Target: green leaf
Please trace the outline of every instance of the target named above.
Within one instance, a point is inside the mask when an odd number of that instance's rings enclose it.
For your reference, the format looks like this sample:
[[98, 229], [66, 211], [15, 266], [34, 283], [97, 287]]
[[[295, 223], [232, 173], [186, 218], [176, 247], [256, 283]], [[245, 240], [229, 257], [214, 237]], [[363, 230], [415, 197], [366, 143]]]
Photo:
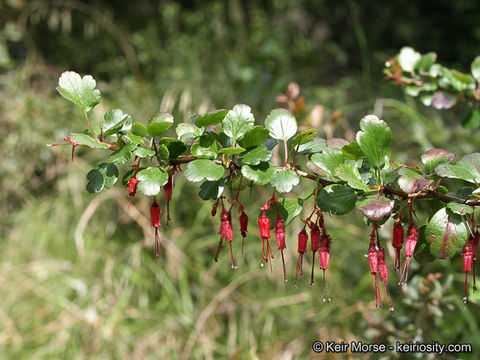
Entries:
[[108, 111], [104, 116], [103, 131], [106, 135], [112, 134], [120, 130], [128, 130], [123, 128], [125, 124], [127, 128], [132, 127], [132, 119], [130, 115], [125, 113], [120, 109], [115, 109]]
[[191, 139], [198, 137], [201, 133], [201, 130], [194, 125], [186, 123], [179, 123], [176, 128], [176, 133], [178, 138], [180, 139], [185, 143], [189, 143]]
[[471, 72], [473, 76], [476, 80], [480, 82], [480, 56], [477, 56], [473, 61], [471, 65]]
[[188, 163], [187, 167], [185, 171], [185, 178], [189, 181], [193, 182], [197, 182], [201, 181], [205, 179], [209, 181], [213, 181], [218, 180], [223, 177], [224, 171], [224, 167], [210, 160], [203, 159], [199, 159]]
[[204, 200], [215, 200], [219, 198], [223, 192], [224, 191], [225, 183], [224, 179], [222, 177], [222, 179], [215, 181], [206, 181], [201, 184], [199, 193], [200, 197]]
[[258, 165], [253, 166], [247, 165], [243, 165], [241, 171], [243, 176], [247, 179], [253, 182], [258, 185], [264, 185], [268, 184], [273, 176], [276, 172], [276, 167], [269, 162], [262, 162]]
[[385, 216], [389, 216], [393, 210], [394, 201], [389, 199], [382, 195], [376, 195], [365, 198], [357, 203], [357, 207], [362, 211], [365, 217], [369, 219], [374, 221], [378, 221], [382, 220]]
[[366, 115], [360, 122], [360, 128], [362, 131], [357, 132], [356, 139], [368, 162], [375, 167], [380, 168], [386, 161], [387, 163], [391, 142], [391, 131], [385, 121], [381, 120], [375, 115]]
[[437, 58], [437, 54], [433, 52], [429, 52], [429, 53], [422, 55], [420, 59], [416, 62], [415, 69], [415, 70], [428, 72], [431, 66], [435, 63]]
[[137, 144], [131, 143], [125, 145], [111, 154], [108, 161], [117, 163], [119, 165], [123, 165], [127, 163], [130, 159], [132, 155], [132, 151], [137, 147]]
[[310, 141], [316, 137], [318, 133], [318, 129], [308, 129], [295, 136], [291, 141], [291, 146], [293, 147], [299, 144], [301, 145], [306, 143]]
[[175, 159], [182, 154], [187, 150], [187, 147], [181, 140], [173, 138], [166, 137], [162, 137], [160, 141], [160, 144], [165, 144], [169, 152], [169, 159]]
[[430, 251], [435, 257], [444, 259], [449, 258], [455, 255], [457, 249], [461, 249], [467, 240], [469, 232], [465, 224], [462, 220], [462, 217], [449, 211], [445, 208], [442, 208], [435, 213], [428, 224], [425, 231], [425, 237], [428, 242], [430, 242]]
[[476, 183], [480, 183], [480, 153], [474, 153], [463, 156], [459, 161], [457, 161], [454, 165], [450, 164], [441, 164], [435, 168], [435, 172], [438, 176], [443, 177], [461, 179], [469, 182]]
[[128, 140], [129, 143], [133, 143], [139, 145], [143, 144], [143, 138], [139, 136], [132, 133], [126, 133], [128, 134], [124, 135], [124, 138]]
[[89, 148], [108, 149], [109, 145], [105, 143], [100, 142], [100, 141], [95, 139], [89, 135], [81, 133], [71, 133], [69, 137], [71, 141], [76, 143], [80, 145], [85, 145], [91, 147]]
[[480, 111], [479, 109], [475, 109], [471, 111], [470, 111], [466, 117], [462, 120], [462, 124], [464, 128], [471, 130], [475, 130], [479, 128], [480, 126]]
[[323, 170], [329, 175], [331, 179], [335, 179], [335, 170], [340, 164], [344, 163], [344, 156], [341, 150], [333, 148], [324, 148], [321, 153], [314, 153], [311, 158], [311, 160], [314, 164], [314, 165]]
[[217, 156], [217, 145], [212, 134], [206, 133], [199, 137], [199, 140], [191, 147], [191, 152], [194, 156], [198, 158], [213, 159]]
[[403, 47], [400, 51], [399, 55], [398, 56], [398, 61], [404, 72], [412, 72], [414, 69], [416, 64], [421, 58], [421, 54], [415, 51], [413, 48], [409, 47]]
[[432, 173], [437, 166], [441, 164], [447, 163], [451, 163], [455, 156], [456, 155], [445, 150], [439, 149], [431, 149], [424, 153], [421, 157], [423, 163], [428, 173]]
[[144, 195], [149, 196], [155, 196], [159, 194], [163, 186], [167, 183], [168, 179], [168, 174], [165, 170], [155, 167], [149, 167], [145, 169], [138, 172], [136, 176], [137, 180], [139, 181], [137, 187]]
[[162, 164], [164, 163], [168, 160], [171, 159], [170, 153], [167, 146], [164, 144], [159, 144], [157, 148], [157, 159], [161, 165]]
[[322, 211], [326, 211], [330, 212], [334, 215], [343, 215], [348, 213], [354, 209], [357, 199], [357, 195], [354, 190], [347, 186], [338, 184], [332, 184], [334, 185], [329, 185], [323, 188], [320, 192], [317, 199], [317, 204]]
[[244, 148], [249, 148], [255, 146], [261, 145], [267, 139], [269, 135], [269, 131], [266, 129], [260, 126], [255, 126], [238, 140], [239, 145]]
[[134, 122], [132, 125], [132, 129], [131, 129], [134, 134], [139, 136], [144, 137], [148, 134], [146, 127], [146, 126], [138, 122]]
[[353, 188], [367, 192], [371, 190], [370, 187], [364, 184], [360, 174], [358, 168], [350, 164], [341, 164], [339, 167], [335, 168], [335, 173], [340, 180], [346, 181], [349, 186]]
[[298, 151], [298, 155], [307, 155], [315, 153], [320, 152], [327, 147], [326, 142], [324, 139], [319, 138], [308, 142], [299, 146]]
[[216, 110], [199, 116], [195, 119], [195, 124], [199, 127], [204, 127], [206, 128], [210, 126], [215, 125], [221, 122], [225, 117], [228, 111], [229, 110], [221, 109], [220, 110]]
[[365, 156], [362, 151], [360, 147], [356, 141], [355, 141], [343, 146], [341, 150], [344, 155], [345, 159], [359, 160], [364, 158]]
[[227, 147], [219, 150], [219, 154], [223, 154], [230, 155], [243, 153], [245, 150], [244, 148], [238, 147]]
[[157, 113], [150, 119], [146, 127], [148, 134], [153, 137], [161, 135], [163, 133], [173, 125], [174, 121], [173, 115], [169, 113]]
[[273, 109], [270, 113], [265, 120], [265, 127], [269, 130], [270, 136], [274, 139], [287, 141], [296, 134], [297, 128], [297, 122], [294, 116], [289, 112], [285, 109]]
[[103, 190], [104, 187], [109, 189], [117, 182], [118, 178], [118, 170], [116, 166], [112, 164], [108, 163], [102, 163], [87, 174], [87, 178], [89, 181], [86, 186], [86, 190], [90, 193], [97, 193]]
[[287, 169], [283, 169], [274, 173], [270, 181], [271, 185], [276, 188], [277, 192], [290, 192], [299, 182], [299, 177], [293, 170]]
[[148, 149], [144, 147], [137, 147], [134, 152], [134, 155], [140, 157], [140, 158], [144, 158], [149, 156], [153, 156], [155, 155], [155, 151], [152, 149]]
[[410, 194], [424, 190], [428, 186], [432, 183], [432, 180], [428, 180], [418, 173], [412, 169], [403, 167], [398, 170], [400, 176], [398, 180], [398, 184], [401, 189], [405, 192]]
[[57, 90], [62, 97], [76, 104], [85, 112], [89, 111], [101, 101], [101, 93], [96, 87], [96, 82], [91, 75], [85, 75], [83, 78], [78, 74], [72, 71], [68, 71], [62, 73], [59, 79]]
[[232, 110], [228, 111], [228, 112], [223, 120], [223, 132], [232, 139], [232, 143], [244, 135], [251, 130], [254, 126], [254, 117], [249, 106], [244, 104], [239, 104], [234, 106]]
[[430, 245], [425, 238], [425, 230], [426, 226], [424, 225], [419, 228], [418, 238], [414, 253], [414, 257], [417, 262], [421, 264], [425, 264], [433, 262], [435, 258], [431, 253], [429, 249]]
[[253, 165], [257, 165], [261, 162], [270, 160], [272, 154], [273, 153], [263, 146], [260, 145], [246, 150], [248, 151], [239, 156], [239, 158], [244, 164]]
[[[288, 226], [301, 212], [303, 208], [303, 204], [304, 200], [300, 199], [285, 198], [277, 199], [279, 203], [278, 209], [281, 217], [284, 220], [285, 226]], [[275, 223], [277, 218], [277, 214], [276, 207], [273, 205], [270, 209], [266, 211], [266, 215], [270, 220], [270, 225], [272, 229], [275, 227]]]
[[473, 208], [470, 206], [469, 205], [452, 202], [447, 204], [447, 208], [454, 213], [462, 216], [468, 214], [470, 214], [469, 215], [473, 213]]

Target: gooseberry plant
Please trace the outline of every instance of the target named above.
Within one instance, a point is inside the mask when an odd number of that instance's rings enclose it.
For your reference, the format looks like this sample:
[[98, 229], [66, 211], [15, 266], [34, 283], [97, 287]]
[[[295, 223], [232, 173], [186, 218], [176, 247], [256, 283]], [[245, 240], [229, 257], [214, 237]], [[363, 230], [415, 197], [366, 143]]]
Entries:
[[[106, 112], [102, 123], [92, 123], [87, 115], [102, 99], [93, 76], [67, 71], [60, 76], [57, 89], [61, 96], [77, 105], [83, 114], [89, 130], [69, 134], [63, 142], [50, 145], [72, 145], [72, 159], [78, 146], [83, 146], [103, 151], [104, 160], [87, 174], [86, 190], [91, 193], [98, 193], [115, 185], [120, 177], [120, 167], [126, 170], [121, 182], [131, 203], [139, 192], [153, 200], [150, 210], [151, 224], [155, 232], [154, 257], [160, 258], [161, 246], [158, 232], [161, 225], [162, 207], [166, 207], [166, 221], [170, 220], [169, 206], [177, 175], [182, 174], [188, 182], [200, 183], [199, 195], [204, 201], [213, 201], [211, 214], [214, 218], [219, 212], [219, 244], [213, 258], [218, 261], [225, 240], [229, 246], [231, 269], [237, 268], [234, 258], [234, 238], [242, 237], [242, 252], [250, 220], [238, 196], [248, 185], [268, 188], [272, 196], [259, 204], [259, 215], [256, 219], [262, 242], [261, 265], [268, 261], [271, 269], [274, 252], [271, 240], [272, 232], [282, 260], [284, 282], [287, 278], [284, 250], [287, 244], [285, 229], [297, 217], [302, 224], [297, 245], [298, 257], [295, 282], [303, 275], [303, 262], [310, 237], [311, 262], [310, 285], [314, 284], [315, 257], [318, 251], [320, 268], [323, 272], [324, 301], [329, 300], [326, 277], [331, 249], [335, 252], [336, 244], [327, 232], [325, 215], [345, 215], [358, 208], [371, 228], [370, 238], [365, 243], [366, 256], [375, 286], [377, 307], [382, 306], [378, 278], [383, 285], [389, 308], [393, 309], [388, 293], [388, 271], [386, 246], [395, 248], [394, 270], [397, 274], [397, 283], [403, 286], [407, 283], [409, 267], [412, 257], [421, 262], [452, 258], [458, 253], [463, 253], [465, 277], [464, 301], [467, 302], [467, 274], [472, 271], [475, 290], [475, 264], [480, 236], [480, 225], [475, 221], [474, 210], [480, 203], [480, 153], [466, 154], [455, 162], [456, 155], [443, 149], [431, 149], [422, 155], [418, 166], [407, 166], [390, 158], [392, 135], [388, 124], [374, 115], [366, 115], [360, 121], [355, 141], [349, 142], [343, 139], [324, 140], [318, 136], [318, 129], [298, 130], [296, 117], [286, 108], [272, 110], [261, 125], [257, 124], [250, 106], [243, 104], [198, 115], [175, 126], [175, 136], [169, 136], [175, 118], [169, 113], [157, 113], [145, 124], [133, 120], [132, 116], [119, 109]], [[421, 224], [414, 213], [418, 202], [433, 200], [439, 205], [426, 222]], [[379, 230], [390, 217], [394, 218], [391, 244], [380, 240]], [[312, 182], [314, 190], [310, 195], [300, 198], [291, 195], [301, 181]], [[305, 217], [301, 216], [305, 204], [311, 201], [314, 209]], [[238, 209], [238, 236], [232, 219], [234, 207]], [[226, 188], [232, 188], [233, 196], [226, 196]], [[298, 94], [288, 94], [283, 97], [297, 98]], [[405, 257], [402, 267], [401, 251], [403, 247]], [[282, 156], [271, 157], [275, 151]]]

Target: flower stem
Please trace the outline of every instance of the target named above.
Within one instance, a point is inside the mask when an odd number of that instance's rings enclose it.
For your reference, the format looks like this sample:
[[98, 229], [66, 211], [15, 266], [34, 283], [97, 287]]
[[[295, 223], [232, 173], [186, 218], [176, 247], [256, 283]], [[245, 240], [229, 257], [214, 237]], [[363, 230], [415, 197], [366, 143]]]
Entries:
[[84, 110], [83, 112], [86, 120], [87, 122], [92, 135], [95, 140], [99, 141], [99, 140], [95, 134], [92, 127], [90, 122], [86, 111]]

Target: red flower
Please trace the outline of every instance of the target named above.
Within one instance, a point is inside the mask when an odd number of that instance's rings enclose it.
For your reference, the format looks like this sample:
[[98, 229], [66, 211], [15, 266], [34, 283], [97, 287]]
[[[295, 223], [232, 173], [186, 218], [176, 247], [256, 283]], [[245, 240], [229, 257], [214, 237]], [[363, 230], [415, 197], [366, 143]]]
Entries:
[[233, 239], [233, 229], [230, 210], [228, 212], [222, 204], [221, 220], [221, 224], [218, 233], [220, 235], [220, 239], [215, 258], [215, 261], [218, 261], [218, 256], [222, 246], [224, 240], [228, 241], [230, 249], [232, 265], [231, 264], [233, 270], [238, 268], [235, 264], [232, 247], [231, 243]]
[[309, 226], [311, 230], [310, 234], [311, 240], [312, 261], [311, 280], [310, 285], [313, 286], [314, 284], [314, 272], [315, 254], [319, 247], [320, 230], [316, 223], [309, 221]]
[[[265, 215], [266, 210], [263, 210], [263, 214], [259, 217], [258, 222], [259, 227], [262, 240], [262, 260], [261, 264], [262, 268], [264, 265], [263, 263], [268, 260], [270, 264], [271, 271], [273, 271], [270, 259], [273, 259], [273, 254], [271, 251], [269, 243], [270, 233], [270, 219]], [[267, 243], [267, 252], [265, 252], [265, 239]]]
[[389, 295], [387, 287], [388, 276], [388, 272], [386, 263], [385, 258], [385, 254], [383, 248], [380, 247], [377, 251], [378, 267], [377, 269], [379, 273], [380, 279], [383, 282], [387, 298], [389, 305], [389, 309], [390, 311], [394, 311]]
[[295, 285], [297, 281], [300, 274], [301, 278], [303, 275], [303, 256], [306, 251], [307, 244], [308, 240], [308, 235], [306, 231], [305, 226], [298, 235], [298, 245], [297, 250], [299, 254], [299, 256], [297, 262], [296, 274]]
[[396, 250], [395, 264], [394, 266], [397, 271], [400, 269], [400, 253], [402, 246], [403, 248], [404, 234], [404, 230], [400, 217], [398, 217], [394, 224], [393, 231], [393, 246]]
[[153, 202], [150, 208], [151, 225], [154, 227], [155, 231], [155, 252], [154, 254], [156, 259], [158, 259], [160, 255], [159, 254], [159, 247], [161, 250], [161, 247], [158, 233], [158, 229], [161, 225], [160, 221], [161, 209], [158, 205], [155, 197], [154, 196]]
[[277, 218], [275, 226], [275, 234], [277, 245], [277, 249], [281, 251], [282, 261], [283, 270], [284, 276], [284, 281], [287, 282], [287, 279], [285, 263], [283, 250], [286, 248], [285, 241], [285, 227], [284, 222], [278, 213], [278, 209], [277, 212]]
[[174, 185], [174, 173], [170, 172], [169, 171], [169, 175], [167, 183], [163, 186], [164, 192], [165, 192], [164, 197], [165, 200], [167, 205], [167, 221], [170, 221], [170, 211], [169, 204], [172, 198], [172, 196]]
[[470, 237], [463, 247], [462, 258], [463, 256], [463, 269], [465, 272], [464, 299], [463, 297], [463, 300], [465, 304], [467, 301], [467, 282], [468, 274], [472, 269], [472, 261], [474, 257], [474, 248], [475, 246], [474, 241], [472, 237]]
[[323, 280], [322, 287], [324, 295], [323, 301], [326, 302], [327, 297], [329, 302], [332, 300], [328, 296], [328, 288], [326, 278], [326, 271], [328, 268], [329, 258], [330, 256], [329, 251], [331, 244], [331, 238], [326, 232], [325, 228], [323, 226], [323, 234], [320, 239], [319, 248], [319, 255], [320, 267], [323, 272]]
[[377, 276], [376, 276], [378, 268], [378, 255], [374, 245], [370, 244], [369, 250], [367, 254], [371, 274], [374, 276], [375, 287], [376, 297], [376, 307], [379, 308], [381, 307], [381, 302], [380, 295], [377, 282]]
[[405, 251], [406, 261], [402, 275], [398, 284], [402, 284], [404, 277], [405, 277], [404, 283], [406, 284], [408, 280], [408, 276], [409, 266], [410, 260], [413, 255], [416, 245], [418, 238], [418, 229], [412, 221], [408, 230], [408, 234], [405, 243]]

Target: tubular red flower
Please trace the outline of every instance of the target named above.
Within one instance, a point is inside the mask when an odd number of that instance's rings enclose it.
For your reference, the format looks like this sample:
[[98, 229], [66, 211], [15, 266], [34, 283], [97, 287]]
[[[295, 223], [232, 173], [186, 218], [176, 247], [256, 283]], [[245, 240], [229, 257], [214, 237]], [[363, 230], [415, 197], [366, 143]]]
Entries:
[[158, 204], [155, 197], [154, 196], [153, 201], [150, 210], [151, 224], [153, 228], [154, 226], [155, 232], [155, 250], [154, 254], [156, 259], [160, 258], [159, 249], [161, 249], [160, 241], [158, 233], [158, 229], [161, 225], [160, 221], [161, 209]]
[[327, 298], [330, 303], [331, 299], [328, 296], [328, 288], [326, 278], [326, 271], [328, 268], [329, 258], [330, 256], [329, 251], [331, 244], [331, 240], [330, 236], [326, 232], [324, 225], [323, 228], [323, 233], [320, 239], [319, 246], [319, 256], [320, 268], [323, 272], [323, 280], [322, 285], [323, 295], [323, 301], [326, 302]]
[[467, 288], [468, 274], [472, 269], [472, 262], [474, 255], [474, 241], [472, 237], [470, 237], [463, 247], [462, 258], [463, 256], [463, 269], [465, 272], [464, 299], [463, 297], [463, 300], [465, 304], [467, 301]]
[[383, 248], [380, 247], [377, 251], [378, 266], [378, 270], [380, 278], [384, 285], [385, 291], [389, 305], [389, 309], [390, 311], [394, 311], [389, 295], [387, 287], [388, 276], [388, 272], [386, 263], [385, 258], [385, 254]]
[[381, 300], [377, 282], [377, 278], [378, 262], [378, 255], [374, 245], [372, 244], [371, 244], [367, 255], [371, 273], [374, 277], [375, 286], [376, 300], [376, 307], [379, 308], [381, 307]]
[[174, 181], [173, 183], [174, 178], [174, 174], [170, 172], [169, 171], [169, 175], [167, 183], [163, 186], [164, 192], [164, 198], [167, 205], [167, 221], [171, 221], [170, 214], [170, 210], [169, 205], [172, 198], [172, 196], [174, 185]]
[[[259, 217], [258, 222], [260, 233], [262, 240], [262, 260], [261, 265], [263, 268], [263, 263], [268, 260], [270, 264], [271, 271], [273, 271], [270, 259], [273, 259], [273, 255], [271, 251], [269, 243], [270, 233], [270, 219], [266, 215], [266, 210], [264, 209], [261, 216]], [[265, 252], [265, 240], [267, 244], [267, 248]]]
[[408, 280], [408, 276], [409, 266], [410, 260], [413, 255], [416, 245], [418, 238], [418, 230], [414, 223], [411, 223], [408, 230], [408, 234], [405, 243], [405, 252], [406, 260], [402, 274], [400, 279], [399, 284], [406, 284]]
[[219, 228], [218, 234], [220, 235], [220, 239], [215, 258], [215, 261], [218, 261], [218, 256], [222, 246], [224, 240], [227, 240], [229, 244], [232, 264], [232, 269], [236, 269], [238, 268], [235, 264], [233, 253], [232, 245], [231, 243], [233, 239], [233, 229], [231, 217], [231, 212], [226, 210], [224, 206], [222, 206], [221, 219], [220, 230]]
[[473, 241], [473, 290], [475, 291], [477, 290], [476, 281], [476, 277], [475, 266], [478, 249], [479, 245], [480, 235], [480, 233], [477, 231], [474, 232]]
[[318, 226], [314, 222], [310, 221], [309, 226], [311, 230], [310, 236], [311, 238], [311, 243], [312, 259], [312, 263], [311, 278], [310, 285], [313, 286], [314, 284], [314, 270], [315, 256], [315, 252], [318, 251], [319, 244], [320, 230]]
[[397, 219], [394, 224], [393, 231], [393, 246], [396, 250], [395, 264], [394, 266], [397, 271], [400, 269], [400, 251], [403, 246], [404, 236], [404, 230], [400, 217]]
[[308, 235], [306, 231], [305, 226], [298, 235], [298, 245], [297, 250], [299, 254], [299, 256], [297, 262], [296, 272], [295, 285], [297, 281], [300, 274], [301, 278], [303, 275], [303, 255], [306, 251], [307, 244], [308, 240]]
[[275, 236], [277, 244], [277, 249], [281, 251], [282, 261], [283, 270], [284, 278], [284, 282], [287, 282], [286, 268], [285, 263], [283, 249], [287, 248], [286, 247], [285, 242], [285, 227], [284, 222], [281, 217], [277, 214], [277, 218], [275, 226]]
[[135, 176], [132, 176], [129, 181], [128, 186], [128, 193], [130, 197], [131, 197], [135, 196], [136, 192], [136, 188], [137, 188], [138, 181]]

